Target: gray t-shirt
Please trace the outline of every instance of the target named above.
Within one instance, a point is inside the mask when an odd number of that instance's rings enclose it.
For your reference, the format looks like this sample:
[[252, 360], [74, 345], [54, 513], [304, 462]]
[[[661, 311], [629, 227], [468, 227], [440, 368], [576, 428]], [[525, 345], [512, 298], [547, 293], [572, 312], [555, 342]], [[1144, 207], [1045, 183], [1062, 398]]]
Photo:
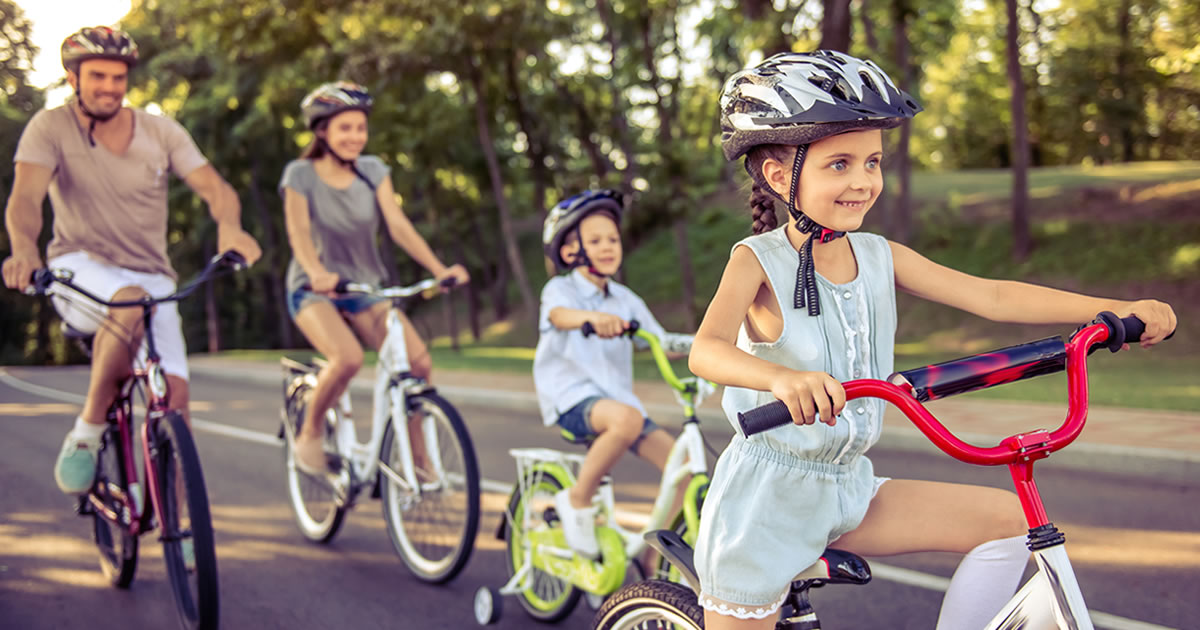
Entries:
[[114, 154], [100, 142], [90, 146], [86, 126], [82, 125], [69, 104], [38, 112], [25, 127], [13, 161], [46, 167], [53, 171], [48, 193], [54, 210], [53, 237], [47, 249], [47, 259], [80, 250], [121, 268], [148, 273], [162, 273], [175, 278], [167, 253], [167, 213], [168, 173], [174, 172], [180, 179], [208, 162], [187, 132], [177, 121], [133, 108], [133, 138], [123, 155]]
[[[338, 274], [341, 279], [379, 286], [388, 276], [381, 259], [376, 239], [380, 216], [374, 191], [361, 178], [355, 177], [347, 188], [339, 189], [329, 186], [315, 173], [312, 160], [298, 159], [289, 163], [285, 169], [279, 186], [281, 196], [286, 188], [295, 191], [307, 200], [311, 224], [311, 235], [320, 261], [327, 270]], [[356, 161], [357, 169], [378, 187], [391, 171], [377, 156], [360, 156]], [[309, 283], [309, 278], [293, 255], [288, 268], [286, 283], [288, 292], [292, 293]]]

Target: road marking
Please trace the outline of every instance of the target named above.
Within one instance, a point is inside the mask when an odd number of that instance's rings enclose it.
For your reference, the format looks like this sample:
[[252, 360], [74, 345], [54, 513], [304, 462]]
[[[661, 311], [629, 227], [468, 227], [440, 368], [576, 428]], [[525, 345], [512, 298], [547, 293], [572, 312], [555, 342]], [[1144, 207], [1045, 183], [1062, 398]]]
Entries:
[[[872, 577], [879, 579], [944, 593], [950, 582], [948, 578], [872, 561], [871, 565]], [[279, 447], [283, 441], [275, 435], [192, 417], [193, 427], [207, 432], [245, 441]], [[56, 400], [81, 404], [85, 401], [83, 396], [26, 382], [7, 373], [4, 368], [0, 367], [0, 382], [20, 391]], [[1108, 630], [1175, 630], [1169, 627], [1135, 620], [1093, 610], [1089, 610], [1094, 626]], [[482, 490], [504, 494], [510, 494], [514, 485], [502, 481], [481, 479], [480, 486]], [[644, 514], [619, 512], [618, 516], [624, 517], [645, 518]]]

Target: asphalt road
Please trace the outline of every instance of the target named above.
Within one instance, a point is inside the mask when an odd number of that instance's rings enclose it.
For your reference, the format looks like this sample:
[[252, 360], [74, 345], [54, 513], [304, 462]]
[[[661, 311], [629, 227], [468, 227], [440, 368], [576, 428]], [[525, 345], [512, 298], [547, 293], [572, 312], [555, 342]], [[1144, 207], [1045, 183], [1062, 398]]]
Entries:
[[[390, 546], [376, 500], [362, 499], [335, 540], [324, 546], [307, 543], [296, 530], [285, 494], [281, 446], [272, 442], [278, 423], [279, 388], [196, 375], [192, 382], [193, 412], [217, 533], [223, 629], [473, 628], [472, 597], [479, 585], [500, 586], [506, 579], [501, 543], [493, 537], [504, 495], [494, 492], [484, 494], [485, 515], [471, 563], [455, 581], [435, 588], [414, 580]], [[143, 537], [137, 577], [130, 591], [113, 590], [100, 575], [87, 521], [72, 514], [71, 502], [57, 491], [52, 478], [53, 460], [87, 383], [85, 368], [8, 368], [0, 383], [0, 629], [175, 628], [175, 614], [159, 550], [152, 536]], [[1038, 477], [1051, 519], [1065, 532], [1074, 566], [1099, 628], [1200, 628], [1200, 485], [1160, 484], [1146, 478], [1055, 470]], [[952, 573], [959, 558], [947, 553], [874, 560], [876, 579], [865, 587], [830, 587], [813, 597], [826, 630], [933, 628], [942, 594], [938, 589]], [[516, 471], [506, 450], [526, 445], [573, 449], [541, 426], [536, 415], [462, 403], [459, 408], [469, 425], [489, 487], [512, 482]], [[872, 453], [878, 475], [1009, 486], [1007, 471], [969, 467], [943, 457], [877, 450]], [[616, 472], [618, 497], [629, 510], [645, 509], [657, 486], [652, 468], [628, 457]], [[497, 628], [527, 628], [536, 626], [511, 599]], [[588, 629], [592, 611], [583, 603], [560, 627]], [[730, 433], [722, 427], [706, 432], [719, 450]], [[355, 398], [359, 418], [365, 417], [370, 400]]]

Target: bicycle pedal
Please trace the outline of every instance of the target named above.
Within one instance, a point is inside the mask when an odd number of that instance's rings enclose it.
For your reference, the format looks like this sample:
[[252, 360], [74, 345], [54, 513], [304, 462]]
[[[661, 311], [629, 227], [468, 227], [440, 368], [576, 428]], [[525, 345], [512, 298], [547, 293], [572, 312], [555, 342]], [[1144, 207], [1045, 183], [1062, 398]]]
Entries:
[[561, 521], [556, 509], [553, 507], [547, 507], [543, 513], [543, 519], [547, 525], [553, 526], [557, 524]]

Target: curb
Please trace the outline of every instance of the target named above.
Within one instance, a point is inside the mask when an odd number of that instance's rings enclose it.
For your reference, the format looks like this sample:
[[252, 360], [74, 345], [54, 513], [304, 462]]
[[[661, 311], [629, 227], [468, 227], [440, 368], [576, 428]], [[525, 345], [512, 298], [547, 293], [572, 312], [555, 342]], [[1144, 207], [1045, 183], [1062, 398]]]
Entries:
[[[1053, 453], [1050, 457], [1037, 463], [1037, 470], [1051, 469], [1126, 475], [1181, 485], [1200, 485], [1200, 455], [1157, 448], [1123, 446], [1081, 442], [1076, 441], [1066, 450]], [[537, 397], [533, 392], [490, 389], [450, 385], [437, 385], [437, 390], [453, 400], [482, 405], [513, 411], [538, 413]], [[946, 455], [913, 427], [885, 426], [875, 448], [925, 454]], [[282, 378], [278, 369], [257, 369], [249, 367], [212, 366], [191, 362], [188, 371], [212, 378], [278, 384]], [[722, 412], [703, 408], [697, 412], [707, 434], [720, 438], [720, 446], [734, 434]], [[679, 406], [657, 403], [645, 404], [650, 416], [668, 418], [680, 414]], [[1000, 436], [963, 432], [957, 436], [964, 441], [980, 445], [998, 443]], [[350, 384], [351, 391], [372, 394], [373, 383], [365, 378], [357, 377]]]

